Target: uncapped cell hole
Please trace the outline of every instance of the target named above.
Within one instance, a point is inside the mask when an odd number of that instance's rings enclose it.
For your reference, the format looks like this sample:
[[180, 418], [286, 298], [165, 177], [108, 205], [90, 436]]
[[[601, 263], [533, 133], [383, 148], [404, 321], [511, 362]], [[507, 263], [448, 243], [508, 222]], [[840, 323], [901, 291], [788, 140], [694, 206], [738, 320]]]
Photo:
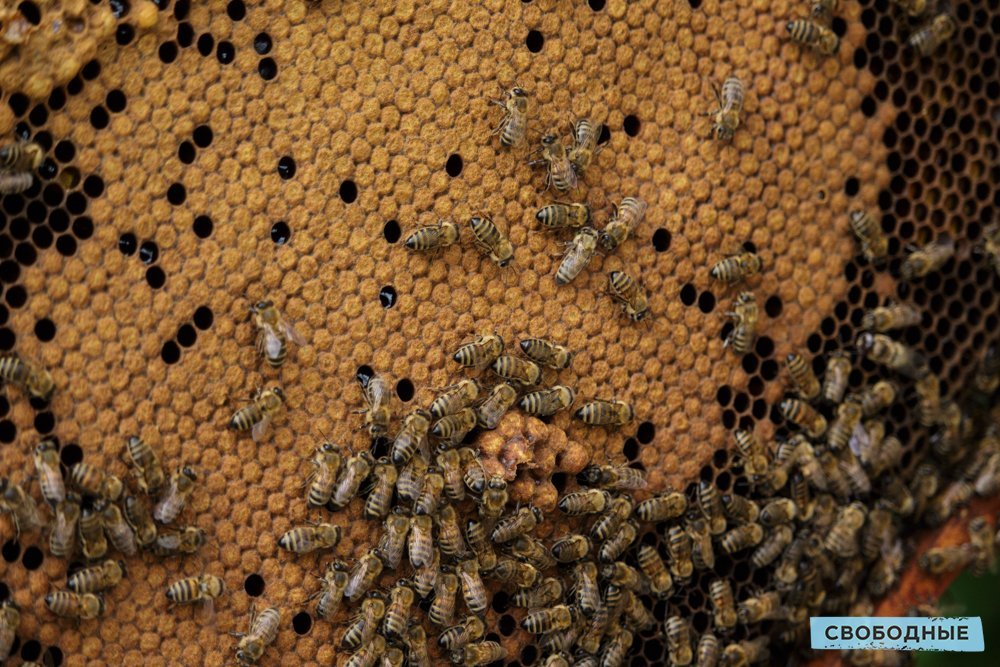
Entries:
[[687, 306], [690, 306], [694, 304], [697, 298], [697, 289], [691, 284], [689, 283], [684, 285], [680, 291], [680, 298], [683, 304]]
[[398, 222], [395, 220], [390, 220], [384, 225], [383, 232], [383, 236], [388, 243], [397, 243], [401, 235], [401, 229]]
[[270, 234], [272, 242], [278, 245], [283, 245], [287, 243], [290, 238], [291, 231], [287, 223], [283, 221], [278, 221], [272, 226]]
[[214, 226], [211, 218], [206, 215], [200, 215], [195, 218], [193, 222], [192, 228], [197, 237], [204, 239], [209, 237], [212, 234]]
[[49, 318], [42, 318], [37, 321], [35, 327], [35, 334], [38, 339], [43, 342], [51, 341], [55, 337], [56, 331], [56, 326]]
[[386, 285], [381, 288], [379, 292], [379, 300], [383, 308], [389, 309], [393, 307], [397, 300], [397, 294], [395, 288], [391, 285]]
[[166, 364], [171, 365], [177, 363], [180, 357], [180, 349], [176, 342], [171, 340], [164, 343], [161, 349], [161, 358]]
[[[20, 653], [22, 659], [26, 661], [35, 661], [41, 656], [41, 644], [36, 640], [29, 640], [22, 645]], [[31, 549], [37, 549], [37, 547], [31, 547]], [[26, 568], [32, 570], [38, 568]], [[25, 556], [27, 559], [27, 551]]]
[[460, 154], [452, 154], [447, 159], [445, 168], [448, 175], [452, 177], [457, 177], [462, 173], [463, 167], [463, 160]]
[[295, 615], [292, 620], [292, 625], [295, 632], [300, 635], [307, 634], [311, 629], [313, 622], [312, 616], [307, 612], [303, 611]]
[[22, 560], [22, 565], [30, 571], [36, 570], [41, 566], [44, 559], [43, 553], [38, 547], [33, 545], [28, 547], [25, 551]]
[[637, 430], [636, 437], [641, 444], [650, 444], [655, 436], [655, 427], [653, 423], [647, 421], [640, 424]]
[[200, 306], [195, 312], [193, 318], [196, 327], [202, 330], [206, 330], [212, 326], [214, 319], [214, 315], [211, 309], [206, 306]]
[[272, 80], [277, 77], [278, 69], [276, 61], [272, 58], [266, 57], [260, 60], [258, 64], [258, 70], [260, 77], [266, 81]]
[[641, 128], [641, 123], [637, 116], [633, 115], [629, 115], [624, 118], [623, 125], [624, 130], [627, 135], [633, 137], [637, 136]]
[[287, 180], [293, 178], [297, 169], [295, 161], [291, 156], [284, 156], [278, 160], [277, 170], [279, 175], [282, 179]]
[[538, 30], [530, 30], [526, 37], [526, 45], [529, 51], [536, 53], [540, 52], [544, 45], [544, 37]]
[[19, 542], [13, 539], [6, 541], [0, 549], [0, 554], [6, 562], [14, 562], [20, 557], [21, 549]]
[[74, 443], [69, 443], [61, 448], [60, 453], [60, 459], [63, 465], [69, 468], [83, 460], [83, 452], [80, 446]]
[[352, 203], [357, 199], [358, 193], [356, 184], [351, 180], [345, 180], [340, 186], [339, 191], [339, 195], [343, 202], [348, 203]]
[[411, 380], [404, 378], [397, 383], [396, 390], [397, 395], [402, 401], [407, 402], [412, 400], [415, 391], [414, 386]]
[[191, 347], [196, 342], [197, 334], [193, 326], [189, 324], [185, 324], [178, 328], [177, 341], [182, 347]]
[[260, 575], [255, 573], [248, 576], [244, 583], [244, 589], [247, 594], [252, 597], [258, 597], [263, 593], [265, 586], [265, 581]]
[[667, 230], [663, 228], [659, 228], [654, 233], [652, 239], [652, 243], [656, 252], [665, 252], [670, 248], [671, 240], [672, 240], [671, 233]]

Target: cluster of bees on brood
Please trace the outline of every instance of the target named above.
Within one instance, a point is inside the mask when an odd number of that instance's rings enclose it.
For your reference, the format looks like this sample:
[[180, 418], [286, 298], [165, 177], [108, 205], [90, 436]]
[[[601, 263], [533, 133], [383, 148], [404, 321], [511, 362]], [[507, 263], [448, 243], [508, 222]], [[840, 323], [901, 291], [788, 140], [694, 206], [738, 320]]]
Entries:
[[[509, 508], [506, 478], [486, 471], [472, 442], [476, 429], [494, 429], [513, 407], [542, 418], [574, 406], [576, 389], [559, 383], [542, 389], [543, 368], [559, 372], [572, 364], [571, 350], [538, 337], [519, 341], [520, 355], [510, 354], [500, 334], [484, 334], [453, 352], [459, 367], [494, 373], [495, 384], [466, 375], [440, 393], [429, 407], [405, 415], [385, 457], [321, 442], [308, 463], [307, 506], [337, 512], [363, 496], [363, 516], [383, 524], [377, 544], [352, 564], [336, 557], [328, 563], [314, 596], [316, 616], [330, 622], [345, 603], [357, 611], [339, 640], [350, 667], [431, 665], [430, 639], [416, 607], [437, 630], [437, 649], [457, 665], [485, 665], [507, 657], [500, 643], [486, 639], [487, 582], [513, 590], [512, 605], [525, 609], [520, 626], [539, 637], [546, 667], [624, 665], [635, 635], [662, 626], [671, 665], [738, 666], [768, 661], [772, 643], [801, 645], [812, 614], [871, 615], [874, 600], [892, 588], [904, 560], [903, 529], [917, 524], [939, 525], [973, 498], [1000, 490], [1000, 439], [993, 399], [1000, 380], [1000, 352], [988, 348], [970, 388], [957, 400], [946, 400], [922, 353], [893, 338], [891, 333], [920, 324], [921, 314], [906, 303], [888, 303], [866, 313], [854, 351], [897, 375], [849, 392], [853, 353], [843, 349], [816, 361], [791, 353], [785, 361], [793, 392], [778, 409], [795, 432], [768, 444], [746, 429], [734, 432], [740, 482], [722, 490], [704, 479], [685, 492], [670, 491], [636, 503], [631, 494], [647, 488], [642, 471], [622, 465], [589, 465], [575, 478], [579, 488], [561, 496], [557, 507], [578, 528], [546, 544], [535, 535], [546, 518], [537, 506]], [[69, 573], [65, 589], [48, 593], [44, 605], [56, 615], [88, 621], [105, 613], [103, 594], [127, 576], [126, 561], [110, 556], [109, 546], [125, 558], [146, 550], [160, 557], [194, 554], [207, 538], [201, 529], [177, 524], [199, 473], [182, 464], [168, 474], [152, 447], [132, 436], [124, 446], [134, 485], [87, 462], [61, 467], [57, 441], [45, 439], [34, 448], [34, 478], [53, 518], [47, 520], [24, 485], [0, 479], [0, 511], [10, 516], [17, 533], [47, 528], [51, 555], [88, 564]], [[554, 279], [562, 286], [575, 280], [600, 248], [611, 253], [634, 233], [648, 207], [638, 197], [625, 197], [598, 231], [587, 203], [556, 201], [541, 207], [535, 217], [543, 230], [572, 234]], [[754, 569], [769, 569], [771, 584], [739, 599], [727, 577], [709, 575], [710, 625], [700, 633], [678, 612], [658, 621], [647, 602], [676, 599], [714, 570], [717, 553], [748, 558]], [[574, 122], [569, 143], [555, 133], [544, 134], [532, 164], [547, 167], [546, 189], [572, 193], [599, 151], [600, 124], [584, 118]], [[971, 566], [976, 574], [991, 568], [1000, 536], [981, 515], [970, 520], [968, 543], [928, 550], [918, 560], [933, 575]], [[912, 393], [920, 424], [931, 430], [931, 460], [920, 463], [908, 481], [897, 473], [903, 445], [887, 428], [883, 413]], [[250, 307], [259, 332], [258, 350], [272, 368], [281, 367], [292, 343], [306, 343], [269, 300]], [[896, 0], [917, 25], [908, 41], [917, 54], [930, 55], [956, 30], [954, 19], [921, 0]], [[28, 190], [45, 152], [35, 143], [21, 142], [0, 149], [0, 194]], [[375, 372], [358, 374], [365, 425], [373, 439], [387, 438], [394, 418], [388, 381]], [[787, 23], [789, 37], [827, 55], [836, 52], [840, 40], [830, 27], [839, 0], [816, 0], [811, 18]], [[230, 427], [260, 440], [286, 400], [280, 387], [259, 390], [230, 420]], [[277, 637], [284, 613], [272, 606], [252, 616], [235, 649], [239, 664], [255, 664]], [[730, 75], [716, 92], [712, 137], [729, 142], [739, 127], [745, 92], [740, 78]], [[324, 521], [294, 527], [279, 538], [279, 547], [295, 554], [333, 550], [340, 542], [342, 527]], [[495, 102], [505, 113], [495, 132], [504, 148], [521, 144], [527, 136], [529, 93], [516, 86]], [[45, 402], [51, 398], [53, 378], [36, 364], [14, 356], [0, 359], [0, 379]], [[738, 354], [751, 352], [758, 333], [756, 296], [742, 289], [728, 314], [735, 321], [725, 344]], [[475, 246], [501, 269], [514, 261], [514, 246], [489, 216], [477, 214], [468, 221]], [[901, 264], [900, 279], [918, 280], [941, 268], [956, 252], [955, 240], [944, 237], [911, 252]], [[207, 573], [173, 582], [164, 592], [171, 605], [214, 601], [226, 591], [221, 578]], [[648, 300], [641, 284], [625, 271], [610, 271], [607, 291], [633, 321], [649, 316]], [[624, 426], [635, 419], [631, 405], [614, 397], [589, 400], [572, 415], [590, 426]], [[848, 220], [867, 261], [879, 266], [889, 246], [875, 217], [854, 210]], [[735, 287], [765, 268], [757, 253], [746, 251], [722, 259], [709, 271], [713, 279]], [[444, 221], [412, 231], [404, 246], [415, 253], [443, 249], [461, 240], [458, 224]], [[0, 661], [9, 656], [21, 610], [8, 599], [0, 604]], [[850, 654], [853, 664], [900, 664], [901, 654]], [[638, 539], [648, 522], [666, 535], [665, 552]], [[982, 246], [1000, 272], [1000, 233], [991, 230]], [[754, 630], [764, 621], [782, 621], [770, 635]], [[406, 556], [410, 576], [395, 577]]]

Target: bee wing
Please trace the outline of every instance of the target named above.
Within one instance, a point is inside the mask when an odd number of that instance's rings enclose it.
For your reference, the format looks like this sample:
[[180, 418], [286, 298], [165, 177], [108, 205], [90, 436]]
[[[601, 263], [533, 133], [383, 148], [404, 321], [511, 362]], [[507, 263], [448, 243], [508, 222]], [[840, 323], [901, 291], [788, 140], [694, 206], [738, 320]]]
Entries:
[[260, 348], [267, 358], [274, 359], [279, 356], [281, 349], [281, 341], [274, 330], [269, 326], [265, 326], [262, 330], [259, 341]]
[[255, 442], [261, 440], [271, 420], [270, 415], [264, 415], [261, 420], [253, 425], [251, 432], [252, 438]]
[[282, 329], [287, 337], [299, 346], [303, 346], [307, 344], [306, 340], [289, 322], [282, 320], [279, 325]]

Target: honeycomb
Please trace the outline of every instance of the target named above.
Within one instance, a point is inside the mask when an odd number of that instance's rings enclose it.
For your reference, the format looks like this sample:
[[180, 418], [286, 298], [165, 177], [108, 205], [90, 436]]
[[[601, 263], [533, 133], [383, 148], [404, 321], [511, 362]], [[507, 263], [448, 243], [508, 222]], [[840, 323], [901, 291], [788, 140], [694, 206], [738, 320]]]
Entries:
[[[783, 24], [808, 13], [806, 3], [651, 0], [433, 2], [200, 2], [158, 0], [155, 22], [141, 1], [87, 4], [94, 32], [76, 52], [81, 70], [28, 87], [29, 74], [19, 64], [0, 82], [15, 134], [42, 144], [48, 154], [32, 189], [2, 198], [0, 350], [13, 350], [52, 369], [58, 389], [51, 405], [32, 404], [13, 388], [0, 401], [0, 472], [23, 484], [30, 473], [30, 449], [43, 435], [57, 436], [64, 465], [83, 460], [125, 475], [121, 452], [126, 435], [141, 434], [172, 468], [183, 463], [205, 471], [182, 519], [207, 531], [209, 542], [189, 559], [132, 558], [126, 582], [108, 593], [106, 617], [77, 626], [49, 615], [42, 599], [67, 573], [38, 535], [3, 534], [0, 594], [23, 607], [15, 654], [50, 664], [219, 665], [232, 659], [232, 631], [245, 631], [251, 606], [277, 605], [284, 613], [282, 628], [261, 664], [330, 664], [346, 619], [313, 622], [311, 596], [327, 559], [279, 551], [278, 535], [310, 519], [300, 487], [312, 448], [326, 437], [356, 452], [368, 447], [354, 375], [361, 365], [377, 369], [395, 384], [399, 416], [460, 376], [448, 357], [455, 346], [481, 331], [551, 338], [577, 351], [573, 366], [557, 376], [584, 396], [615, 396], [633, 402], [638, 422], [622, 430], [587, 429], [563, 413], [545, 423], [513, 412], [478, 444], [499, 463], [506, 444], [519, 437], [532, 444], [511, 481], [511, 501], [536, 503], [549, 517], [539, 535], [557, 536], [569, 528], [552, 509], [588, 461], [626, 461], [647, 471], [649, 491], [690, 490], [699, 478], [741, 490], [731, 431], [748, 427], [766, 442], [789, 433], [776, 407], [789, 388], [781, 360], [790, 352], [809, 353], [821, 373], [824, 353], [853, 346], [864, 310], [896, 298], [920, 309], [924, 320], [900, 338], [926, 352], [946, 398], [957, 396], [997, 336], [996, 275], [979, 245], [998, 205], [997, 2], [953, 2], [958, 32], [933, 58], [916, 59], [904, 44], [912, 26], [885, 0], [844, 3], [833, 22], [842, 46], [827, 59], [788, 41]], [[571, 286], [555, 286], [556, 239], [535, 232], [534, 211], [556, 197], [527, 163], [529, 147], [501, 150], [490, 132], [500, 117], [489, 101], [514, 83], [530, 91], [529, 142], [579, 116], [606, 123], [603, 147], [572, 199], [588, 202], [602, 224], [621, 197], [640, 196], [650, 207], [635, 236], [608, 257], [597, 257]], [[466, 242], [433, 256], [409, 254], [398, 242], [409, 229], [444, 218], [462, 221], [488, 211], [517, 245], [514, 266], [502, 272]], [[748, 282], [763, 310], [755, 350], [739, 359], [723, 346], [733, 290], [710, 280], [709, 267], [743, 247], [760, 253], [765, 270]], [[246, 307], [269, 295], [308, 340], [278, 372], [262, 367]], [[225, 429], [252, 389], [277, 383], [286, 390], [288, 408], [259, 444]], [[730, 145], [710, 140], [711, 85], [732, 72], [748, 85], [743, 122]], [[503, 642], [510, 665], [540, 664], [544, 653], [520, 629], [506, 593], [496, 592], [486, 616], [489, 636]], [[606, 272], [624, 267], [643, 278], [653, 315], [650, 325], [630, 323], [603, 294]], [[907, 247], [945, 234], [959, 239], [959, 253], [938, 272], [910, 284], [895, 278]], [[162, 592], [170, 581], [205, 571], [223, 577], [228, 591], [214, 609], [168, 608]], [[927, 455], [931, 434], [915, 421], [908, 392], [888, 413], [887, 430], [906, 445], [899, 472], [905, 479]], [[889, 239], [891, 262], [871, 267], [859, 255], [846, 218], [853, 207], [876, 212]], [[665, 602], [646, 601], [658, 619], [683, 613], [698, 634], [708, 626], [707, 574]], [[379, 529], [355, 505], [331, 518], [345, 529], [336, 556], [353, 560], [373, 545]], [[737, 601], [770, 582], [770, 569], [752, 571], [745, 557], [721, 559], [716, 571], [733, 580]], [[638, 635], [631, 652], [635, 664], [663, 663], [667, 650], [658, 628]], [[857, 359], [849, 382], [854, 390], [890, 374], [869, 361]], [[654, 526], [641, 538], [665, 554], [665, 526]], [[782, 630], [767, 622], [735, 632], [735, 640]], [[57, 4], [36, 2], [43, 24]], [[778, 658], [802, 648], [774, 642]]]

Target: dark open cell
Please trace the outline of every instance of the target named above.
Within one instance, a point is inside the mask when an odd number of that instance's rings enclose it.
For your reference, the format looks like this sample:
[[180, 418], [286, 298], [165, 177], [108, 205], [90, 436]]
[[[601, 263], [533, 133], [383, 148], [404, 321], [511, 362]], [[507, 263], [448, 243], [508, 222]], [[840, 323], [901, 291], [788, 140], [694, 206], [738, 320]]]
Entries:
[[544, 37], [538, 30], [532, 30], [528, 32], [525, 43], [529, 51], [536, 53], [540, 52], [544, 45]]
[[588, 4], [590, 8], [594, 11], [601, 11], [605, 7], [606, 1], [604, 0], [588, 0]]
[[710, 291], [704, 291], [699, 295], [698, 300], [699, 309], [704, 313], [708, 314], [712, 312], [716, 304], [716, 300], [714, 294]]
[[235, 47], [231, 42], [225, 41], [220, 41], [217, 46], [216, 51], [217, 60], [222, 64], [229, 64], [233, 62], [235, 58]]
[[448, 175], [455, 178], [461, 174], [464, 166], [463, 159], [460, 154], [452, 154], [447, 159], [445, 167]]
[[133, 41], [135, 34], [135, 30], [129, 23], [120, 23], [116, 29], [115, 38], [117, 45], [124, 46], [129, 44]]
[[112, 12], [116, 19], [120, 19], [127, 15], [130, 9], [130, 6], [128, 0], [110, 0], [110, 4]]
[[135, 253], [138, 245], [137, 239], [135, 235], [131, 233], [124, 233], [119, 237], [118, 246], [119, 251], [124, 255], [129, 256]]
[[57, 647], [51, 646], [46, 649], [47, 660], [44, 662], [51, 665], [51, 667], [60, 667], [63, 662], [63, 652]]
[[749, 397], [745, 392], [737, 392], [733, 402], [733, 408], [738, 412], [742, 413], [748, 409], [750, 404]]
[[389, 220], [384, 226], [383, 231], [383, 235], [386, 241], [390, 243], [396, 243], [399, 239], [401, 235], [401, 230], [399, 224], [396, 220]]
[[360, 365], [357, 370], [355, 376], [359, 383], [363, 386], [367, 386], [368, 383], [375, 374], [374, 370], [368, 365]]
[[83, 187], [84, 192], [88, 197], [93, 198], [100, 197], [104, 192], [105, 185], [102, 178], [96, 175], [91, 175], [84, 180]]
[[406, 402], [412, 400], [415, 390], [414, 386], [411, 380], [404, 378], [397, 383], [396, 388], [396, 393], [400, 400]]
[[295, 615], [292, 620], [293, 630], [299, 635], [305, 635], [311, 630], [313, 623], [312, 616], [307, 612], [303, 611]]
[[509, 594], [503, 591], [497, 591], [492, 595], [491, 605], [494, 611], [501, 614], [507, 611], [510, 607], [510, 598]]
[[5, 443], [9, 443], [15, 441], [17, 430], [15, 425], [11, 420], [5, 419], [0, 421], [0, 442]]
[[246, 8], [242, 0], [231, 0], [227, 6], [227, 16], [234, 21], [240, 21], [244, 19], [246, 15]]
[[201, 148], [206, 148], [212, 143], [214, 136], [213, 132], [210, 126], [206, 125], [200, 125], [194, 129], [192, 136], [195, 144]]
[[260, 55], [265, 55], [271, 51], [272, 47], [272, 38], [265, 32], [261, 32], [256, 35], [253, 41], [254, 50]]
[[154, 241], [144, 241], [139, 248], [139, 258], [141, 262], [147, 265], [153, 264], [157, 260], [159, 255], [158, 246]]
[[146, 274], [146, 280], [149, 286], [155, 289], [159, 289], [164, 285], [166, 276], [163, 270], [158, 266], [152, 266], [147, 269]]
[[194, 327], [189, 324], [185, 324], [179, 327], [177, 335], [177, 342], [183, 347], [190, 347], [197, 341], [197, 334]]
[[297, 169], [295, 161], [291, 156], [283, 156], [278, 160], [277, 170], [280, 177], [285, 180], [293, 178]]
[[635, 438], [627, 438], [623, 445], [623, 455], [630, 461], [635, 461], [639, 455], [639, 441]]
[[273, 58], [265, 57], [258, 62], [258, 71], [260, 76], [266, 81], [274, 80], [278, 73], [278, 67], [276, 62]]
[[652, 242], [656, 252], [665, 252], [670, 248], [671, 240], [671, 233], [667, 230], [663, 228], [659, 228], [653, 233]]
[[185, 164], [192, 164], [196, 158], [196, 151], [193, 144], [188, 141], [182, 141], [178, 148], [178, 159]]
[[393, 307], [397, 300], [397, 294], [395, 288], [391, 285], [386, 285], [381, 288], [379, 292], [379, 300], [383, 308], [387, 309]]
[[[12, 349], [16, 343], [16, 336], [12, 330], [6, 327], [2, 327], [0, 330], [0, 350], [7, 351]], [[6, 307], [0, 306], [0, 312], [4, 313], [4, 320], [6, 320]]]
[[760, 375], [764, 381], [771, 381], [777, 378], [779, 366], [776, 360], [772, 359], [765, 359], [761, 365], [760, 370]]
[[510, 636], [517, 629], [517, 624], [513, 616], [505, 614], [500, 617], [498, 624], [498, 629], [503, 636]]
[[194, 312], [193, 319], [196, 327], [202, 330], [206, 330], [210, 328], [214, 321], [214, 315], [211, 309], [207, 306], [201, 306]]
[[6, 302], [13, 308], [16, 309], [23, 307], [27, 299], [27, 293], [25, 289], [22, 285], [15, 285], [8, 289], [5, 295]]
[[183, 48], [190, 47], [194, 40], [194, 30], [190, 23], [183, 22], [178, 25], [176, 41]]
[[190, 0], [177, 0], [174, 9], [174, 15], [178, 22], [187, 18], [190, 10]]
[[0, 263], [0, 281], [6, 284], [11, 284], [16, 282], [20, 276], [20, 267], [17, 262], [10, 260], [6, 260]]
[[196, 48], [201, 55], [206, 57], [211, 54], [215, 43], [214, 37], [209, 33], [203, 33], [197, 40]]
[[777, 318], [781, 313], [783, 309], [783, 304], [781, 299], [779, 296], [775, 295], [765, 301], [765, 311], [768, 316], [772, 318]]
[[75, 147], [71, 141], [64, 140], [57, 143], [53, 151], [55, 157], [59, 162], [66, 163], [72, 161], [76, 153]]
[[38, 547], [33, 545], [26, 549], [22, 558], [22, 563], [25, 568], [30, 571], [38, 569], [42, 564], [44, 557], [42, 552]]
[[522, 665], [532, 665], [537, 661], [538, 655], [538, 650], [534, 645], [528, 644], [522, 648], [520, 655], [520, 660]]
[[37, 104], [32, 110], [29, 115], [28, 119], [31, 124], [36, 127], [40, 127], [46, 123], [48, 119], [48, 109], [42, 104]]
[[200, 215], [194, 219], [192, 227], [195, 234], [200, 238], [207, 238], [213, 233], [213, 223], [211, 218], [206, 215]]
[[[42, 191], [43, 208], [42, 213], [44, 219], [48, 212], [44, 210], [44, 206], [53, 207], [61, 205], [64, 199], [65, 193], [62, 187], [57, 183], [49, 183]], [[41, 202], [32, 202], [36, 204]], [[33, 218], [32, 222], [36, 222]], [[42, 222], [39, 219], [37, 222]]]
[[283, 245], [287, 243], [290, 238], [291, 231], [289, 225], [284, 221], [277, 221], [272, 227], [270, 233], [271, 240], [278, 245]]
[[186, 199], [186, 188], [180, 183], [174, 183], [167, 189], [167, 200], [173, 205], [178, 206], [184, 203]]
[[634, 115], [629, 115], [624, 118], [623, 124], [623, 128], [626, 134], [631, 137], [637, 136], [641, 128], [641, 124], [639, 118]]
[[371, 451], [372, 455], [376, 460], [389, 454], [390, 448], [392, 441], [384, 437], [376, 437], [372, 444]]
[[30, 103], [29, 99], [23, 93], [13, 93], [8, 100], [8, 104], [14, 115], [17, 117], [23, 116], [25, 114]]
[[732, 401], [733, 395], [731, 387], [727, 385], [723, 385], [717, 390], [716, 399], [720, 406], [725, 407]]
[[0, 549], [0, 554], [6, 562], [14, 562], [20, 557], [21, 549], [19, 542], [11, 538], [10, 540], [6, 541]]
[[92, 237], [94, 230], [93, 220], [87, 216], [82, 216], [73, 221], [72, 227], [72, 233], [80, 240], [86, 240]]
[[180, 349], [175, 341], [170, 340], [164, 343], [161, 349], [161, 358], [166, 364], [171, 365], [177, 363], [180, 357]]
[[687, 282], [680, 291], [680, 298], [683, 304], [687, 306], [690, 306], [694, 304], [697, 298], [697, 289], [691, 284]]
[[[41, 656], [41, 644], [36, 640], [29, 640], [24, 643], [20, 650], [21, 658], [26, 661], [35, 661]], [[26, 550], [23, 562], [27, 570], [35, 570], [41, 563], [42, 556], [40, 550], [33, 545]], [[29, 554], [33, 554], [32, 550], [38, 552], [38, 564], [33, 567], [28, 567], [28, 562]], [[32, 556], [31, 562], [34, 563], [35, 556]]]
[[55, 420], [52, 412], [44, 411], [37, 414], [34, 419], [34, 429], [40, 434], [46, 434], [51, 433], [55, 426]]
[[767, 336], [760, 336], [756, 342], [755, 347], [755, 352], [762, 358], [768, 358], [774, 353], [774, 344], [772, 339]]
[[59, 253], [67, 257], [72, 256], [77, 251], [77, 240], [68, 234], [64, 234], [56, 240], [56, 248]]
[[357, 198], [358, 192], [356, 184], [351, 180], [346, 180], [341, 183], [339, 190], [339, 195], [343, 202], [349, 204], [354, 202]]
[[[0, 303], [0, 325], [6, 324], [9, 318], [9, 312], [7, 308]], [[4, 407], [6, 403], [0, 401], [0, 407]], [[6, 410], [0, 410], [0, 414], [6, 414]], [[9, 348], [2, 348], [5, 349], [11, 349]], [[7, 399], [3, 399], [4, 401]]]
[[25, 198], [19, 194], [12, 194], [4, 197], [2, 201], [3, 209], [7, 214], [14, 215], [22, 212], [25, 207]]
[[93, 108], [90, 115], [90, 124], [96, 129], [105, 129], [109, 123], [109, 117], [108, 113], [103, 106], [98, 105]]
[[869, 118], [874, 116], [876, 109], [876, 103], [874, 99], [870, 96], [865, 96], [862, 101], [861, 105], [861, 109], [864, 115]]
[[651, 422], [646, 421], [639, 424], [636, 434], [637, 440], [642, 444], [647, 444], [651, 443], [655, 436], [655, 425]]
[[601, 130], [598, 139], [598, 145], [603, 145], [608, 143], [611, 139], [610, 128], [605, 124], [601, 124]]
[[36, 323], [34, 329], [36, 337], [43, 342], [48, 342], [54, 339], [56, 332], [56, 326], [49, 318], [41, 318]]
[[79, 215], [85, 212], [87, 207], [87, 199], [81, 192], [70, 192], [66, 198], [66, 209], [70, 214]]

